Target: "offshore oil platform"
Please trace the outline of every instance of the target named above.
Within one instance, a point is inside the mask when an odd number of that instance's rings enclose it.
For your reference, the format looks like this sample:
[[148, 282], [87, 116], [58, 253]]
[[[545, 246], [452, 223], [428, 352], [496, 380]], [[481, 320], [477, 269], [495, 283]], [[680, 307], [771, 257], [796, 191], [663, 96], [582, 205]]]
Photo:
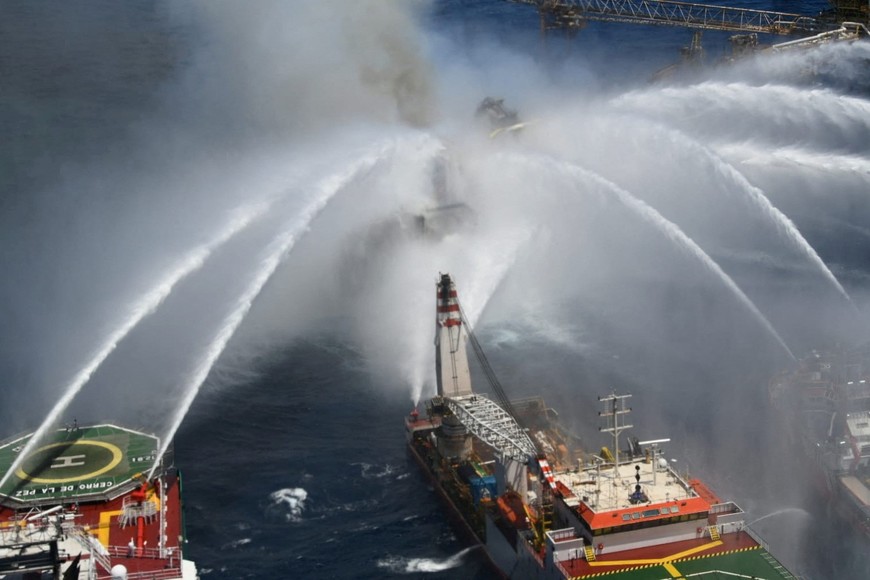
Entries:
[[[778, 51], [812, 46], [831, 42], [852, 41], [870, 37], [870, 3], [865, 0], [829, 0], [831, 8], [816, 14], [803, 14], [751, 9], [700, 3], [681, 2], [669, 0], [507, 0], [511, 2], [534, 6], [539, 13], [542, 32], [561, 30], [573, 35], [594, 21], [683, 27], [695, 30], [691, 45], [683, 49], [684, 56], [689, 58], [698, 57], [702, 53], [701, 36], [704, 30], [726, 31], [734, 33], [729, 39], [735, 57], [763, 49]], [[792, 36], [791, 40], [769, 44], [759, 44], [758, 34], [773, 36]]]

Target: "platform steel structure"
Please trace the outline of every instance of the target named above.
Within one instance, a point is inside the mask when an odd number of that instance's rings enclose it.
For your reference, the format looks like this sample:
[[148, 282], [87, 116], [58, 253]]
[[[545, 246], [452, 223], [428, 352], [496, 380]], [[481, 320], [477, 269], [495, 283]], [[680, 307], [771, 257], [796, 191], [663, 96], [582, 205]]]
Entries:
[[840, 25], [802, 14], [749, 9], [699, 3], [680, 2], [668, 0], [508, 0], [512, 2], [534, 6], [540, 14], [542, 28], [580, 29], [589, 21], [597, 21], [676, 26], [706, 30], [718, 30], [745, 33], [758, 33], [784, 35], [817, 33], [835, 28]]
[[502, 456], [509, 457], [521, 462], [526, 462], [537, 455], [536, 447], [526, 432], [510, 414], [489, 398], [479, 394], [475, 394], [452, 398], [445, 398], [446, 404], [451, 411], [468, 431], [492, 447]]

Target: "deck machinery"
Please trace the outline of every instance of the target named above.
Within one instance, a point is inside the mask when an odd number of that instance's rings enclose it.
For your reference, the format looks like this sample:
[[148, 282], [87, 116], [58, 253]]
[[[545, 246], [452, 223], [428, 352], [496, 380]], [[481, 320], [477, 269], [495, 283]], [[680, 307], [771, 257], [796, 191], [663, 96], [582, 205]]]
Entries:
[[[688, 577], [714, 573], [734, 577], [794, 580], [792, 575], [771, 555], [745, 522], [745, 513], [734, 502], [723, 501], [701, 481], [681, 476], [661, 454], [667, 439], [639, 441], [629, 435], [627, 395], [611, 395], [599, 398], [605, 409], [600, 414], [607, 422], [601, 431], [613, 435], [612, 451], [605, 446], [598, 454], [589, 453], [578, 439], [559, 424], [558, 415], [538, 397], [509, 402], [487, 362], [460, 306], [453, 280], [445, 273], [437, 280], [435, 341], [437, 394], [426, 402], [425, 412], [412, 411], [404, 420], [409, 451], [444, 502], [451, 521], [468, 543], [477, 545], [501, 578], [560, 580], [606, 576], [613, 579], [656, 580], [666, 577]], [[465, 349], [469, 341], [495, 394], [493, 399], [474, 391]]]

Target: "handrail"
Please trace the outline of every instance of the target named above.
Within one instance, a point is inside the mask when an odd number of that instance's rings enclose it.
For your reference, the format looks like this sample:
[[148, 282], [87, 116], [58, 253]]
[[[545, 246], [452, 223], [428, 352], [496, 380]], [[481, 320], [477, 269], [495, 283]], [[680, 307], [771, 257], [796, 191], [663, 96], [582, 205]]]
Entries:
[[69, 535], [79, 543], [100, 566], [107, 571], [111, 570], [112, 565], [106, 549], [100, 542], [77, 526], [72, 526], [66, 530]]
[[[180, 549], [176, 548], [167, 548], [165, 551], [173, 553], [172, 557], [162, 556], [159, 548], [154, 548], [122, 546], [109, 546], [107, 550], [112, 557], [129, 558], [144, 558], [165, 560], [176, 559], [180, 559]], [[131, 556], [131, 550], [133, 554]]]
[[[183, 575], [180, 566], [178, 568], [136, 572], [128, 572], [126, 576], [127, 580], [171, 580], [179, 578]], [[96, 580], [111, 580], [113, 576], [109, 575], [98, 575]]]

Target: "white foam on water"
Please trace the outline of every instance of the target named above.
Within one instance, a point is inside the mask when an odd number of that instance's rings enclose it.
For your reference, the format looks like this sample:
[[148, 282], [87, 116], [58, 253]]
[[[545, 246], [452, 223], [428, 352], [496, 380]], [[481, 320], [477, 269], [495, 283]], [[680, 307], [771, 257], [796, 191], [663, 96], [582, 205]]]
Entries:
[[396, 573], [426, 573], [439, 572], [455, 568], [461, 565], [466, 554], [478, 546], [475, 546], [465, 549], [452, 556], [444, 559], [424, 558], [410, 558], [399, 556], [388, 556], [378, 560], [377, 564], [379, 568], [384, 568]]
[[248, 537], [244, 538], [241, 538], [228, 543], [223, 546], [225, 548], [237, 548], [251, 543], [252, 539]]
[[285, 510], [285, 520], [294, 522], [301, 521], [301, 516], [304, 509], [308, 496], [308, 492], [302, 488], [297, 487], [295, 488], [283, 488], [271, 493], [269, 497], [272, 503], [270, 507]]
[[400, 469], [392, 464], [387, 464], [382, 467], [363, 462], [350, 464], [352, 465], [361, 467], [361, 476], [365, 479], [378, 479], [395, 474]]

